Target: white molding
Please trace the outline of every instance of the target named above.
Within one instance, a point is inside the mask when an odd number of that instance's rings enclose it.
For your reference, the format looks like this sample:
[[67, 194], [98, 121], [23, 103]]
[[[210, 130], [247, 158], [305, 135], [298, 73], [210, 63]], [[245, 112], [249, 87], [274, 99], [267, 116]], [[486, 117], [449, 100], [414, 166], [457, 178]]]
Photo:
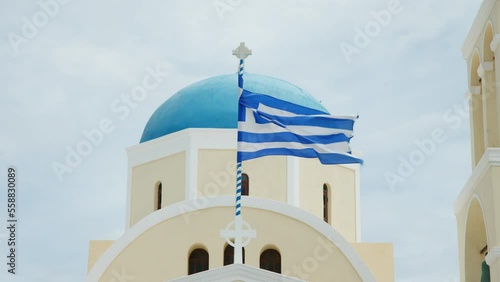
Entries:
[[356, 208], [356, 242], [361, 242], [361, 213], [360, 192], [360, 169], [361, 165], [359, 164], [355, 164], [355, 175], [355, 187], [356, 191], [355, 195], [356, 199], [355, 198]]
[[485, 76], [484, 76], [486, 72], [491, 71], [493, 71], [493, 62], [482, 62], [479, 66], [477, 70], [478, 76], [484, 79]]
[[[318, 232], [337, 246], [351, 264], [357, 273], [364, 282], [375, 282], [376, 280], [365, 263], [354, 249], [338, 231], [317, 217], [299, 208], [278, 201], [248, 196], [250, 197], [243, 197], [242, 202], [243, 207], [273, 212], [279, 214], [289, 217], [307, 225]], [[148, 230], [168, 219], [188, 213], [183, 207], [187, 205], [194, 206], [194, 201], [184, 201], [161, 209], [145, 217], [131, 228], [120, 238], [111, 245], [97, 261], [87, 276], [87, 281], [92, 282], [99, 280], [114, 260], [122, 251], [139, 237]], [[220, 207], [234, 207], [234, 196], [219, 196], [210, 199], [204, 207], [198, 210], [199, 211]]]
[[470, 94], [474, 96], [475, 95], [480, 95], [481, 93], [481, 86], [471, 86], [470, 89]]
[[493, 71], [494, 69], [494, 62], [492, 61], [484, 61], [486, 62], [482, 62], [481, 65], [485, 72], [486, 71]]
[[299, 158], [291, 156], [287, 156], [287, 203], [296, 207], [299, 207], [300, 203], [300, 163]]
[[484, 78], [485, 71], [483, 67], [483, 64], [481, 63], [478, 68], [477, 71], [478, 76], [482, 78]]
[[199, 148], [192, 144], [189, 145], [190, 149], [186, 151], [185, 168], [185, 200], [194, 199], [198, 197], [197, 189], [198, 185], [198, 160]]
[[489, 248], [488, 254], [485, 259], [487, 264], [490, 266], [499, 258], [500, 258], [500, 247], [498, 246], [494, 246], [496, 247]]
[[231, 282], [235, 281], [250, 282], [304, 282], [306, 281], [295, 278], [289, 277], [272, 272], [264, 270], [251, 266], [243, 264], [233, 264], [207, 271], [168, 281], [171, 282], [197, 282], [201, 281], [206, 282]]
[[473, 170], [473, 171], [467, 182], [455, 201], [455, 214], [457, 214], [465, 208], [470, 201], [474, 194], [475, 189], [480, 181], [491, 167], [500, 167], [500, 148], [487, 148], [479, 162]]
[[132, 190], [132, 168], [129, 163], [128, 165], [127, 172], [128, 173], [127, 178], [127, 195], [126, 214], [126, 219], [125, 230], [127, 230], [130, 228], [131, 220], [131, 208], [132, 194], [131, 196]]
[[468, 33], [464, 43], [462, 47], [462, 54], [464, 59], [467, 60], [471, 55], [482, 32], [488, 21], [489, 17], [492, 12], [494, 6], [498, 0], [484, 0], [475, 19]]
[[500, 34], [495, 34], [490, 45], [491, 52], [492, 51], [496, 53], [496, 51], [500, 43]]
[[200, 149], [232, 149], [236, 150], [237, 142], [237, 129], [216, 129], [194, 128], [189, 128], [177, 132], [135, 145], [126, 149], [127, 155], [130, 163], [132, 167], [149, 162], [184, 151], [187, 151], [191, 146]]

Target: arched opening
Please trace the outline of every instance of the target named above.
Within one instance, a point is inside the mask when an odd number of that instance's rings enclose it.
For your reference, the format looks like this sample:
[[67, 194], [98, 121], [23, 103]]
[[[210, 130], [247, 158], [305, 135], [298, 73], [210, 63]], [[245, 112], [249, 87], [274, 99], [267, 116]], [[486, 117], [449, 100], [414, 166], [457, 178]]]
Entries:
[[208, 270], [209, 266], [209, 255], [207, 251], [203, 249], [197, 248], [191, 252], [189, 256], [188, 269], [188, 275], [194, 274], [200, 272]]
[[471, 128], [473, 135], [472, 141], [473, 153], [473, 164], [476, 165], [479, 161], [483, 154], [485, 150], [484, 128], [483, 117], [483, 103], [481, 93], [481, 80], [479, 76], [477, 71], [479, 67], [480, 63], [480, 59], [479, 52], [476, 50], [473, 55], [470, 62], [469, 77], [469, 84], [471, 95], [470, 103], [471, 123]]
[[273, 249], [265, 249], [260, 256], [260, 268], [266, 270], [278, 273], [281, 273], [281, 256], [279, 252], [277, 250]]
[[493, 40], [493, 35], [494, 35], [492, 23], [490, 21], [486, 26], [484, 35], [483, 56], [483, 61], [488, 62], [490, 62], [494, 60], [495, 54], [491, 49], [491, 44]]
[[249, 194], [249, 178], [247, 174], [243, 173], [242, 175], [241, 184], [241, 190], [242, 196], [248, 196]]
[[[223, 264], [224, 266], [229, 265], [234, 263], [234, 247], [226, 243], [226, 247], [224, 249], [224, 259]], [[245, 248], [242, 248], [242, 258], [244, 264], [245, 262]]]
[[330, 223], [331, 218], [330, 214], [331, 208], [331, 194], [329, 185], [326, 183], [324, 183], [323, 186], [323, 218], [325, 222]]
[[479, 201], [475, 198], [473, 198], [470, 204], [466, 223], [465, 246], [465, 273], [466, 281], [482, 281], [480, 276], [489, 269], [485, 263], [485, 259], [487, 242], [486, 228], [481, 205]]
[[156, 185], [155, 192], [155, 210], [158, 210], [162, 208], [162, 182], [158, 182]]

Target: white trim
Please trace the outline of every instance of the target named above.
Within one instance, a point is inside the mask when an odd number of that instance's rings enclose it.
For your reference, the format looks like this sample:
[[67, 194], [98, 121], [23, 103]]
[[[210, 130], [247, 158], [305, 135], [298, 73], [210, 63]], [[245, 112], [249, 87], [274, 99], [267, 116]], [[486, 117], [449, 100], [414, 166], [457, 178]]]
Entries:
[[360, 167], [362, 167], [358, 164], [355, 165], [355, 188], [356, 192], [355, 194], [356, 200], [355, 198], [356, 208], [356, 239], [355, 237], [356, 242], [361, 242], [361, 213], [360, 192]]
[[495, 34], [493, 37], [492, 41], [490, 45], [491, 52], [492, 51], [496, 53], [496, 51], [500, 43], [500, 34]]
[[[353, 248], [338, 231], [317, 217], [299, 208], [288, 205], [280, 202], [262, 198], [250, 197], [242, 197], [242, 206], [262, 210], [269, 211], [292, 218], [311, 227], [337, 246], [351, 264], [357, 273], [364, 282], [375, 282], [376, 280], [365, 263]], [[145, 217], [126, 232], [123, 236], [113, 243], [97, 261], [87, 276], [87, 281], [92, 282], [99, 280], [114, 260], [126, 247], [148, 230], [164, 221], [187, 213], [187, 211], [181, 207], [194, 205], [193, 201], [185, 201], [161, 209]], [[234, 196], [219, 196], [211, 199], [207, 203], [207, 205], [199, 210], [221, 207], [234, 207]]]
[[482, 61], [481, 65], [484, 71], [493, 71], [494, 69], [494, 62], [492, 61], [485, 62], [487, 61], [483, 62]]
[[473, 95], [480, 95], [481, 93], [481, 86], [471, 86], [470, 89], [470, 94]]
[[127, 196], [126, 215], [126, 219], [125, 230], [127, 230], [130, 228], [131, 222], [131, 208], [132, 194], [131, 196], [132, 190], [132, 168], [129, 163], [128, 165], [127, 172], [128, 173], [127, 178]]
[[306, 281], [295, 278], [289, 277], [272, 272], [264, 270], [251, 266], [243, 264], [233, 264], [207, 271], [168, 281], [171, 282], [197, 282], [201, 281], [206, 282], [232, 282], [236, 281], [251, 282], [304, 282]]
[[467, 203], [469, 203], [480, 180], [484, 177], [488, 170], [492, 167], [496, 167], [500, 166], [500, 148], [487, 148], [478, 164], [477, 164], [467, 182], [455, 201], [455, 214], [457, 214], [466, 207]]
[[185, 194], [185, 200], [189, 200], [194, 199], [198, 197], [197, 189], [198, 175], [198, 157], [199, 149], [190, 143], [189, 148], [186, 152], [185, 167], [185, 181], [186, 185]]
[[488, 254], [485, 258], [486, 262], [490, 267], [499, 257], [500, 259], [500, 247], [498, 246], [496, 246], [489, 249]]
[[287, 156], [287, 203], [296, 207], [299, 207], [300, 203], [300, 162], [298, 158], [291, 156]]
[[132, 167], [149, 162], [187, 150], [191, 147], [202, 149], [236, 149], [237, 141], [236, 143], [237, 129], [221, 129], [189, 128], [142, 143], [130, 147], [126, 149], [129, 163]]
[[477, 73], [480, 78], [484, 78], [485, 71], [483, 67], [483, 64], [481, 63], [478, 68], [477, 71]]
[[475, 19], [470, 29], [468, 34], [462, 47], [462, 52], [463, 58], [467, 60], [471, 55], [482, 32], [492, 12], [493, 7], [498, 0], [484, 0]]
[[493, 62], [482, 62], [479, 66], [477, 70], [479, 77], [484, 78], [485, 73], [488, 71], [493, 71]]

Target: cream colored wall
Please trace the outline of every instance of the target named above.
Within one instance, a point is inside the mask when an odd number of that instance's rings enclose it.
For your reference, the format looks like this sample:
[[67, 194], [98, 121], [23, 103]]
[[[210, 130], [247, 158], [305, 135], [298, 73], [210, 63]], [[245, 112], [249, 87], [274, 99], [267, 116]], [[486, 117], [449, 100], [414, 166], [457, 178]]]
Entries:
[[199, 150], [198, 155], [198, 197], [204, 197], [218, 195], [235, 195], [236, 179], [236, 151], [232, 150]]
[[352, 169], [340, 166], [327, 166], [323, 165], [316, 159], [300, 159], [300, 207], [305, 210], [323, 219], [323, 184], [328, 183], [331, 189], [331, 196], [329, 200], [331, 204], [330, 214], [331, 224], [334, 228], [342, 234], [347, 241], [352, 242], [356, 242], [356, 171]]
[[250, 196], [266, 198], [286, 203], [287, 201], [287, 161], [286, 157], [280, 156], [270, 156], [272, 157], [261, 158], [243, 162], [242, 167], [242, 171], [248, 174], [250, 179]]
[[[236, 150], [211, 150], [205, 149], [199, 150], [198, 165], [198, 197], [217, 195], [235, 195], [236, 179]], [[287, 188], [286, 175], [287, 163], [285, 157], [267, 157], [248, 161], [245, 161], [242, 165], [242, 172], [248, 174], [250, 181], [250, 188], [249, 192], [250, 196], [266, 198], [282, 202], [286, 202], [287, 194]]]
[[[331, 187], [330, 203], [331, 207], [329, 217], [331, 225], [335, 228], [350, 242], [356, 242], [356, 170], [340, 166], [325, 166], [315, 159], [300, 159], [299, 164], [299, 207], [323, 219], [323, 202], [322, 187], [325, 182]], [[163, 181], [163, 199], [162, 207], [184, 200], [185, 196], [185, 152], [174, 155], [133, 167], [131, 181], [132, 185], [130, 221], [132, 226], [147, 215], [155, 211], [155, 186], [158, 181]], [[235, 195], [236, 175], [236, 151], [220, 149], [199, 149], [198, 154], [197, 194], [198, 198], [217, 195]], [[282, 156], [272, 156], [243, 162], [242, 172], [248, 174], [250, 181], [250, 196], [270, 199], [286, 203], [288, 190], [287, 164], [287, 158]]]
[[[233, 211], [231, 207], [219, 207], [206, 209], [198, 213], [190, 213], [186, 215], [174, 217], [159, 224], [145, 232], [140, 236], [116, 257], [99, 281], [105, 282], [113, 280], [113, 270], [124, 271], [127, 275], [134, 276], [137, 281], [163, 281], [187, 275], [187, 264], [189, 253], [193, 245], [199, 245], [207, 249], [210, 255], [209, 264], [210, 269], [223, 266], [223, 251], [225, 240], [219, 237], [219, 233], [233, 218]], [[301, 278], [311, 282], [320, 281], [338, 282], [353, 281], [361, 281], [358, 275], [350, 263], [337, 247], [327, 243], [326, 239], [318, 232], [307, 225], [289, 217], [271, 212], [252, 208], [242, 208], [246, 219], [258, 233], [256, 237], [246, 247], [246, 263], [253, 266], [259, 267], [259, 256], [266, 246], [273, 245], [277, 247], [282, 255], [282, 272], [291, 276]], [[378, 281], [392, 281], [386, 272], [393, 273], [392, 258], [386, 254], [393, 252], [390, 244], [384, 245], [356, 244], [356, 249], [363, 257], [367, 258], [369, 266], [375, 268], [380, 267], [384, 269], [374, 273]]]
[[[500, 167], [494, 167], [489, 169], [476, 185], [475, 194], [482, 208], [486, 230], [487, 242], [489, 247], [500, 245], [500, 237], [496, 234], [500, 234], [500, 224], [497, 224], [500, 214], [500, 191], [492, 188], [500, 186]], [[459, 250], [459, 256], [461, 275], [461, 281], [467, 281], [466, 277], [480, 277], [480, 263], [483, 259], [478, 256], [466, 257], [466, 253], [470, 252], [474, 254], [478, 254], [484, 246], [482, 243], [471, 242], [466, 245], [466, 240], [473, 240], [477, 239], [477, 228], [472, 226], [468, 235], [466, 231], [467, 227], [467, 219], [469, 215], [469, 204], [456, 214], [457, 219]], [[500, 267], [498, 260], [495, 267], [490, 266], [491, 276], [497, 279], [491, 281], [500, 281]], [[478, 224], [478, 222], [471, 222], [474, 224]], [[476, 198], [470, 198], [471, 201]]]
[[115, 241], [109, 240], [95, 240], [89, 242], [89, 250], [88, 263], [88, 267], [87, 272], [89, 272], [96, 262], [102, 255], [112, 244]]
[[183, 152], [154, 161], [139, 165], [132, 168], [130, 214], [130, 226], [132, 226], [147, 215], [155, 211], [155, 188], [158, 181], [162, 181], [162, 207], [184, 200], [185, 196], [185, 153]]
[[393, 244], [385, 243], [354, 243], [350, 244], [355, 248], [356, 251], [367, 265], [370, 270], [376, 278], [378, 282], [387, 282], [394, 281], [394, 265]]

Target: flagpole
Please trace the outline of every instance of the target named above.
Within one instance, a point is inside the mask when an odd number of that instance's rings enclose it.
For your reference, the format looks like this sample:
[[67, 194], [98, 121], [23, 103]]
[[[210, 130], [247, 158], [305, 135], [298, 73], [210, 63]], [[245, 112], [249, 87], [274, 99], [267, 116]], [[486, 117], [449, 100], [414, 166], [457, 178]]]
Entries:
[[[243, 241], [242, 234], [237, 234], [243, 230], [243, 220], [241, 210], [241, 191], [242, 169], [241, 170], [242, 164], [238, 158], [237, 163], [236, 192], [235, 226], [236, 234], [234, 240], [234, 264], [243, 264]], [[243, 86], [244, 62], [245, 58], [249, 56], [252, 52], [245, 45], [243, 41], [238, 48], [233, 51], [233, 56], [234, 55], [239, 59], [238, 76], [238, 101], [243, 91]]]

